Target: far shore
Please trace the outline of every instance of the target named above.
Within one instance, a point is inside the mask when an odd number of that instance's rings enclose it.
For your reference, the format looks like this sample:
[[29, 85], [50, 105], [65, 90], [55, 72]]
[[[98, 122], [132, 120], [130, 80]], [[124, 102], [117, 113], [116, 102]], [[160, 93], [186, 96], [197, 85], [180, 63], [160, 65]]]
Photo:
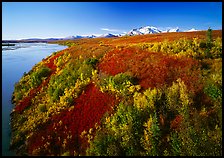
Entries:
[[2, 46], [15, 46], [15, 44], [9, 43], [2, 43]]

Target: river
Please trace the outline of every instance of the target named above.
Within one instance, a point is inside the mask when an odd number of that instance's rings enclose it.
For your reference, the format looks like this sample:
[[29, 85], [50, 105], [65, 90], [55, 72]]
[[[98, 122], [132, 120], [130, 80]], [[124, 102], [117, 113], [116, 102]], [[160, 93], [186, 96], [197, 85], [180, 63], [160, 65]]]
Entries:
[[11, 105], [11, 98], [14, 88], [14, 84], [19, 81], [22, 76], [23, 76], [24, 72], [29, 72], [35, 64], [39, 62], [44, 58], [45, 58], [53, 53], [53, 52], [65, 49], [68, 46], [56, 45], [58, 44], [36, 43], [16, 43], [15, 46], [2, 46], [2, 156], [15, 156], [14, 152], [9, 150], [9, 146], [11, 137], [10, 120], [10, 112], [12, 111], [13, 105], [12, 103]]

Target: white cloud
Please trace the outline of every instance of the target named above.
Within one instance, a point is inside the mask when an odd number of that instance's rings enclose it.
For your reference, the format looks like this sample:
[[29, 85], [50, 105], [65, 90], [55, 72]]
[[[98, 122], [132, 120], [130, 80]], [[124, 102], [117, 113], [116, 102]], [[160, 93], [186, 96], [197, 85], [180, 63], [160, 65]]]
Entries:
[[106, 28], [102, 28], [100, 29], [104, 31], [115, 32], [124, 32], [122, 30], [112, 29]]

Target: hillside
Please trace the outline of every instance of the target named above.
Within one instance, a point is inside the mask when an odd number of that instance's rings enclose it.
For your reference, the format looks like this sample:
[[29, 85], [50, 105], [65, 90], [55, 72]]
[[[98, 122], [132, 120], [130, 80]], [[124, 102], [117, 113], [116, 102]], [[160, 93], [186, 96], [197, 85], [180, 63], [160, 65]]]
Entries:
[[62, 41], [57, 41], [57, 43], [70, 46], [66, 49], [52, 54], [38, 63], [16, 83], [12, 100], [15, 106], [11, 114], [11, 120], [12, 136], [11, 149], [17, 151], [17, 155], [120, 155], [149, 156], [204, 155], [222, 155], [222, 30], [214, 30], [210, 36], [207, 31], [187, 32], [178, 32], [106, 38], [81, 39]]

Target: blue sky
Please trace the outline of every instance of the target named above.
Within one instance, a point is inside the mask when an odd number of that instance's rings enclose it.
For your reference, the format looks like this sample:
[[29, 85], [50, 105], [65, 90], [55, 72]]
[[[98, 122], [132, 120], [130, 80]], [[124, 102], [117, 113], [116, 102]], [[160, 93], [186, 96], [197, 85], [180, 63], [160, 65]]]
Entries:
[[143, 2], [2, 2], [2, 39], [12, 39], [35, 38], [64, 37], [75, 35], [86, 35], [112, 33], [121, 33], [130, 31], [131, 29], [143, 26], [154, 26], [164, 30], [168, 28], [174, 28], [178, 27], [183, 30], [194, 28], [198, 30], [207, 30], [209, 26], [213, 29], [222, 29], [222, 2]]

